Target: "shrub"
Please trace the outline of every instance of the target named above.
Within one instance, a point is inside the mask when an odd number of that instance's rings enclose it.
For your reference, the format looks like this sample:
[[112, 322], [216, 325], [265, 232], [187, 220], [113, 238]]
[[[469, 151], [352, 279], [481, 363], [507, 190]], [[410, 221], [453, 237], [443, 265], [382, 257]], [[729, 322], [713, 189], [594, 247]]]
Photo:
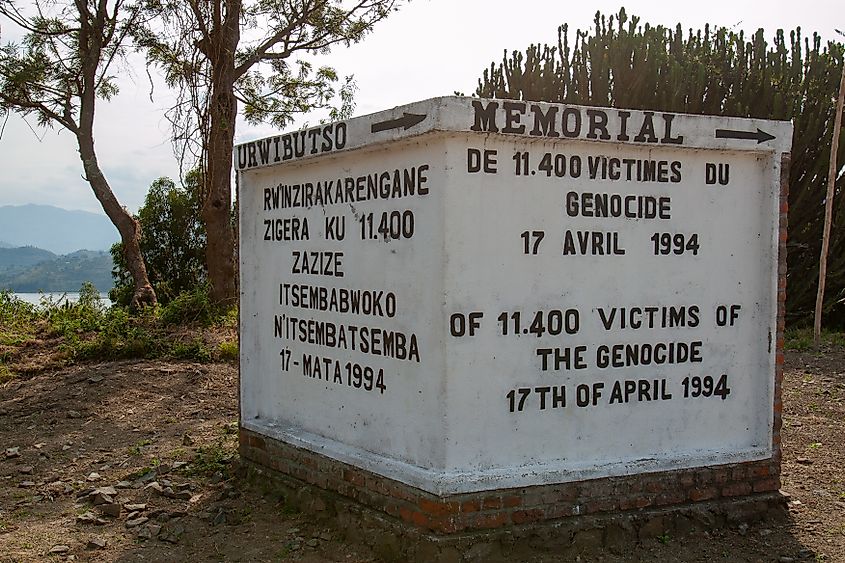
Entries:
[[211, 351], [201, 338], [195, 338], [189, 342], [178, 342], [174, 344], [170, 352], [173, 357], [178, 359], [193, 360], [201, 362], [209, 362], [212, 358]]
[[210, 476], [218, 472], [222, 473], [224, 477], [228, 476], [228, 471], [230, 463], [237, 456], [234, 444], [229, 440], [220, 440], [214, 444], [197, 448], [194, 459], [186, 469], [185, 474], [189, 476]]
[[35, 306], [17, 298], [8, 291], [0, 291], [0, 345], [14, 346], [23, 343], [34, 335], [36, 325], [42, 316]]
[[150, 314], [133, 316], [125, 309], [118, 307], [113, 307], [102, 314], [98, 330], [92, 339], [82, 340], [70, 335], [66, 344], [74, 356], [83, 359], [124, 359], [146, 357], [157, 357], [163, 354], [166, 349], [166, 342], [155, 334], [150, 326], [154, 321]]
[[[236, 327], [238, 315], [237, 308], [224, 310], [212, 305], [205, 286], [183, 292], [165, 306], [132, 311], [128, 308], [119, 306], [107, 307], [102, 304], [99, 294], [91, 284], [83, 284], [78, 302], [70, 304], [66, 298], [44, 299], [39, 307], [17, 299], [8, 292], [0, 292], [0, 346], [14, 347], [34, 338], [40, 333], [60, 337], [60, 350], [71, 360], [106, 360], [168, 357], [203, 362], [211, 361], [215, 356], [228, 361], [238, 357], [238, 341], [225, 341], [213, 347], [207, 343], [196, 326], [207, 327], [213, 325], [228, 328]], [[0, 383], [13, 376], [9, 367], [13, 354], [11, 349], [0, 349]]]
[[[184, 187], [177, 186], [170, 178], [162, 177], [153, 182], [137, 217], [142, 227], [140, 249], [146, 265], [150, 281], [161, 304], [166, 304], [181, 293], [204, 283], [206, 279], [205, 258], [206, 239], [204, 226], [200, 218], [200, 174], [196, 170], [188, 173], [184, 180]], [[116, 243], [111, 250], [114, 266], [112, 274], [116, 284], [110, 295], [113, 301], [124, 306], [129, 305], [133, 292], [133, 281], [126, 266], [122, 243]]]
[[208, 286], [204, 285], [188, 291], [184, 291], [169, 303], [160, 309], [159, 318], [165, 326], [192, 324], [199, 324], [203, 326], [209, 326], [222, 316], [220, 310], [213, 305], [209, 297]]
[[80, 289], [79, 300], [75, 303], [69, 303], [60, 299], [54, 302], [42, 297], [42, 306], [48, 319], [48, 323], [52, 332], [65, 336], [99, 330], [103, 319], [105, 309], [100, 300], [100, 296], [95, 287], [89, 282], [84, 282]]
[[[814, 348], [814, 337], [812, 328], [791, 328], [786, 330], [784, 347], [788, 350], [801, 351], [807, 351]], [[824, 345], [840, 347], [845, 346], [845, 333], [825, 330], [821, 335], [821, 341]]]
[[221, 342], [218, 346], [218, 355], [221, 360], [237, 360], [239, 357], [239, 346], [236, 340], [228, 341]]

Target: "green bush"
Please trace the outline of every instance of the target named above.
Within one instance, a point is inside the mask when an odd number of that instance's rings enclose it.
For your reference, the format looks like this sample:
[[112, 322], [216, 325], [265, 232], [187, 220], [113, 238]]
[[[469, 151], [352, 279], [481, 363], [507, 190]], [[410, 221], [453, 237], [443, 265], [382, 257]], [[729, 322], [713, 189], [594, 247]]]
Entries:
[[125, 308], [113, 307], [101, 313], [93, 338], [81, 338], [77, 335], [71, 334], [66, 335], [66, 347], [74, 357], [81, 359], [124, 359], [144, 357], [157, 357], [163, 354], [167, 344], [153, 332], [154, 316], [149, 312], [133, 315]]
[[[803, 328], [792, 328], [786, 330], [784, 347], [788, 350], [799, 351], [807, 351], [814, 348], [814, 336], [812, 328], [807, 327]], [[821, 343], [828, 346], [845, 347], [845, 333], [825, 330], [821, 335]]]
[[75, 359], [123, 359], [141, 357], [156, 357], [162, 353], [162, 343], [151, 330], [154, 320], [151, 311], [143, 311], [136, 315], [131, 315], [127, 309], [119, 307], [106, 308], [100, 301], [100, 296], [92, 285], [87, 283], [82, 286], [78, 303], [45, 303], [45, 312], [51, 332], [64, 337], [64, 349]]
[[[143, 206], [139, 210], [137, 217], [142, 229], [142, 236], [139, 243], [150, 281], [161, 304], [166, 304], [182, 293], [206, 282], [205, 256], [206, 238], [204, 226], [200, 218], [201, 175], [195, 169], [186, 175], [183, 187], [177, 186], [171, 179], [164, 177], [155, 180], [150, 187]], [[114, 302], [124, 306], [129, 305], [134, 291], [134, 283], [126, 265], [122, 244], [117, 242], [111, 249], [114, 266], [112, 274], [116, 284], [110, 295]]]
[[[103, 305], [95, 288], [90, 284], [83, 284], [78, 302], [70, 304], [65, 298], [43, 299], [41, 305], [37, 306], [19, 300], [8, 292], [0, 292], [0, 346], [15, 347], [43, 333], [61, 339], [61, 349], [72, 360], [106, 360], [167, 357], [203, 362], [211, 361], [215, 356], [228, 361], [238, 357], [238, 343], [226, 340], [213, 349], [198, 333], [197, 326], [204, 327], [215, 325], [226, 328], [236, 327], [238, 315], [237, 308], [225, 310], [212, 305], [205, 286], [181, 293], [165, 306], [132, 311], [127, 307]], [[0, 350], [0, 382], [12, 377], [8, 366], [12, 356], [9, 350]], [[185, 327], [195, 328], [186, 332]]]
[[222, 439], [215, 443], [215, 444], [197, 448], [194, 459], [186, 469], [185, 474], [189, 476], [211, 476], [218, 472], [222, 473], [227, 478], [230, 464], [237, 455], [235, 446], [231, 440]]
[[239, 346], [237, 340], [233, 341], [227, 341], [221, 342], [218, 346], [218, 354], [221, 360], [237, 360], [239, 357]]
[[785, 333], [784, 344], [785, 350], [803, 351], [810, 350], [813, 346], [813, 329], [803, 328], [801, 329], [788, 329]]
[[239, 321], [239, 310], [237, 306], [232, 306], [222, 314], [222, 316], [219, 320], [219, 324], [223, 327], [228, 328], [232, 328], [237, 329]]
[[54, 302], [42, 297], [42, 307], [46, 315], [51, 331], [66, 337], [75, 334], [100, 330], [105, 309], [100, 300], [100, 296], [95, 287], [90, 282], [84, 282], [80, 289], [79, 300], [75, 303], [69, 303], [60, 299]]
[[35, 328], [41, 317], [36, 306], [18, 299], [8, 291], [0, 291], [0, 345], [14, 346], [23, 343], [35, 334]]
[[165, 326], [193, 324], [197, 324], [208, 327], [221, 317], [221, 312], [210, 300], [207, 284], [193, 289], [182, 292], [169, 303], [160, 308], [159, 318]]
[[209, 362], [212, 358], [211, 351], [201, 338], [196, 338], [188, 342], [178, 342], [174, 344], [170, 352], [173, 357], [178, 359], [191, 360], [202, 362]]

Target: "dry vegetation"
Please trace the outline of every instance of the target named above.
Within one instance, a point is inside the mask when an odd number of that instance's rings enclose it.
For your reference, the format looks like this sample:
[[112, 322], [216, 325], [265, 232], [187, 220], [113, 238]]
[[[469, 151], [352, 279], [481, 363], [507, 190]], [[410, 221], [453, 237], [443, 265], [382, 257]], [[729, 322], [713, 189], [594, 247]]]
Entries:
[[[379, 552], [366, 537], [346, 538], [328, 521], [296, 511], [284, 498], [242, 478], [236, 453], [238, 380], [236, 364], [211, 353], [201, 362], [170, 357], [104, 361], [76, 358], [65, 337], [42, 328], [39, 333], [22, 335], [15, 343], [6, 330], [0, 392], [0, 561], [70, 560], [91, 561], [380, 561]], [[517, 545], [485, 551], [483, 561], [727, 561], [734, 562], [845, 561], [845, 446], [842, 439], [845, 422], [845, 347], [830, 342], [821, 353], [808, 349], [799, 336], [792, 337], [785, 376], [784, 489], [790, 496], [788, 520], [674, 537], [672, 533], [612, 550], [552, 553]], [[220, 325], [174, 329], [165, 333], [177, 341], [200, 342], [209, 351], [232, 339], [234, 329]], [[80, 342], [98, 338], [82, 332]]]

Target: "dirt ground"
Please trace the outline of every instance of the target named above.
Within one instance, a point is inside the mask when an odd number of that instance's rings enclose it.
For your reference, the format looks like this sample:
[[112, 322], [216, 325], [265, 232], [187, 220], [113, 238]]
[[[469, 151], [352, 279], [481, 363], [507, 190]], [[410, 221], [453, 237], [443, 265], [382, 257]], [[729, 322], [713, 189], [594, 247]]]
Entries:
[[[235, 365], [134, 361], [70, 366], [8, 381], [0, 391], [0, 562], [47, 560], [60, 561], [380, 561], [365, 545], [342, 541], [339, 531], [291, 508], [277, 497], [265, 495], [236, 476], [237, 372]], [[770, 522], [680, 537], [665, 536], [611, 551], [579, 554], [542, 552], [515, 545], [506, 552], [486, 555], [484, 561], [678, 561], [778, 562], [805, 561], [845, 562], [845, 349], [837, 347], [820, 353], [788, 353], [785, 377], [784, 491], [791, 495], [787, 523]]]

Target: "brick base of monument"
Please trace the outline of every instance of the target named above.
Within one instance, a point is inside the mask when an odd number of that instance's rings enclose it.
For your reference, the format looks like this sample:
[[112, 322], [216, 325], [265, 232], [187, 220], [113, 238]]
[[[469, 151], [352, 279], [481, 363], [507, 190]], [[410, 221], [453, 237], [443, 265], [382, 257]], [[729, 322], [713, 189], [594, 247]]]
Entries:
[[293, 501], [303, 510], [331, 515], [355, 513], [379, 522], [381, 527], [404, 529], [400, 536], [440, 541], [480, 534], [509, 535], [545, 530], [563, 535], [562, 540], [575, 542], [586, 534], [593, 542], [613, 544], [615, 535], [621, 540], [683, 533], [697, 529], [717, 528], [731, 523], [746, 522], [785, 514], [786, 497], [779, 493], [779, 464], [772, 460], [599, 479], [576, 482], [452, 495], [440, 497], [402, 483], [241, 428], [240, 433], [240, 452], [253, 476], [282, 488], [287, 501]]

